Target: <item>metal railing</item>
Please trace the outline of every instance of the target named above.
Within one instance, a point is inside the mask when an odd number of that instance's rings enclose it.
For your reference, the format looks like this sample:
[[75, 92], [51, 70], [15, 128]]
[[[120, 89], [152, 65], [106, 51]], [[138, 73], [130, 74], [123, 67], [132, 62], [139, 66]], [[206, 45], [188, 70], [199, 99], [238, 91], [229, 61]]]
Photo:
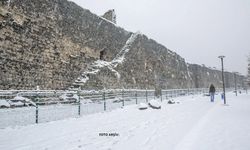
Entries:
[[12, 107], [8, 108], [0, 109], [0, 129], [8, 126], [23, 125], [45, 122], [69, 118], [76, 117], [87, 114], [109, 111], [129, 105], [133, 104], [146, 103], [151, 100], [154, 99], [161, 101], [167, 100], [175, 97], [207, 93], [209, 89], [205, 88], [200, 88], [198, 89], [180, 89], [162, 90], [156, 97], [155, 90], [141, 89], [122, 89], [95, 91], [73, 91], [51, 90], [7, 90], [0, 90], [0, 101], [10, 101], [17, 96], [26, 98], [30, 100], [36, 104], [32, 106], [26, 105], [22, 107]]

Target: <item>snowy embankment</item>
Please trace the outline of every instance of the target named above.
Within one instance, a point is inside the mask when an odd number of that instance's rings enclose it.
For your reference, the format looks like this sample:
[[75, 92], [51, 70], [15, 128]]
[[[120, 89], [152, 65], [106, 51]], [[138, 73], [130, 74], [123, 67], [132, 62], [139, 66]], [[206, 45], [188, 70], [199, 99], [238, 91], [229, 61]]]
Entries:
[[100, 113], [70, 119], [20, 127], [0, 129], [0, 149], [8, 150], [17, 149], [27, 150], [36, 149], [60, 150], [65, 149], [69, 150], [78, 149], [86, 150], [125, 149], [160, 150], [170, 149], [173, 150], [202, 150], [206, 149], [211, 150], [249, 150], [250, 148], [250, 95], [242, 94], [237, 97], [231, 93], [227, 95], [228, 106], [223, 106], [223, 103], [217, 95], [214, 103], [209, 102], [209, 97], [197, 96], [189, 96], [174, 99], [180, 103], [173, 104], [169, 104], [165, 100], [161, 105], [161, 109], [154, 109], [150, 108], [143, 110], [139, 110], [137, 105], [133, 105], [127, 106], [122, 109], [118, 109], [110, 112]]

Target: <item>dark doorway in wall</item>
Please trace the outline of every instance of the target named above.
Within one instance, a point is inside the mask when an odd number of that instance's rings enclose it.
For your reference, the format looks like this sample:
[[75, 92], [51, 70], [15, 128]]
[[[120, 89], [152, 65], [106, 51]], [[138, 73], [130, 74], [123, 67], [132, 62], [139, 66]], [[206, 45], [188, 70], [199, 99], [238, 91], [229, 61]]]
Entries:
[[106, 50], [104, 49], [100, 51], [100, 60], [105, 60]]

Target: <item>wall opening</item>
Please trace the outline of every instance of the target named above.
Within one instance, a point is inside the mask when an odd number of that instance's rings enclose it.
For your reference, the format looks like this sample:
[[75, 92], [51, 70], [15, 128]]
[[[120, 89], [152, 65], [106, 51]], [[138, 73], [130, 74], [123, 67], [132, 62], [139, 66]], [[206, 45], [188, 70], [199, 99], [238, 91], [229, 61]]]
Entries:
[[101, 60], [105, 60], [106, 50], [105, 49], [101, 51], [100, 52], [100, 58], [99, 59]]

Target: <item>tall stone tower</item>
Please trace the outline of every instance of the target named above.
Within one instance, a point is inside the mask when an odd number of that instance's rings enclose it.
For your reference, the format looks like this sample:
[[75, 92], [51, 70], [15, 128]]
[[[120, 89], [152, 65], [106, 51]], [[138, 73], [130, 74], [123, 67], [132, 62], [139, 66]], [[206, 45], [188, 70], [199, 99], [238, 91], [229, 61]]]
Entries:
[[116, 24], [116, 17], [115, 10], [113, 9], [109, 10], [108, 10], [102, 17]]

